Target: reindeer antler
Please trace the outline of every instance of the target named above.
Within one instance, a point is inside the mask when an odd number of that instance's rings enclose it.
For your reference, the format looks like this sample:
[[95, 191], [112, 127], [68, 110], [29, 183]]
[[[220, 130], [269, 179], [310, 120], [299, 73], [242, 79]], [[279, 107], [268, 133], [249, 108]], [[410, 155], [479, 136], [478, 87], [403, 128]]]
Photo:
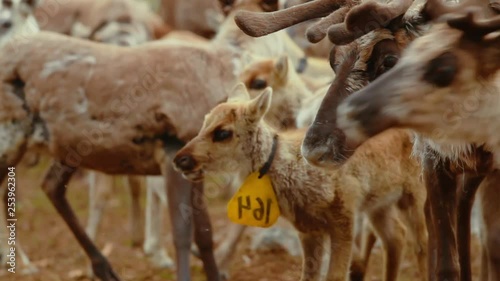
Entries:
[[336, 25], [331, 26], [328, 30], [329, 39], [335, 44], [341, 45], [352, 41], [377, 28], [384, 27], [388, 25], [392, 20], [405, 13], [412, 4], [413, 0], [394, 0], [386, 4], [379, 3], [374, 1], [365, 2], [352, 8], [346, 16], [344, 22]]
[[350, 0], [316, 0], [314, 1], [298, 5], [279, 11], [266, 13], [258, 12], [240, 11], [235, 16], [235, 21], [242, 31], [251, 36], [258, 37], [266, 35], [288, 27], [311, 19], [327, 16], [332, 12], [340, 8]]
[[464, 32], [464, 35], [473, 40], [481, 41], [483, 37], [493, 32], [500, 31], [500, 14], [494, 17], [489, 19], [479, 20], [475, 19], [476, 13], [472, 10], [470, 10], [464, 15], [453, 17], [447, 20], [448, 25], [453, 28], [458, 29]]
[[[445, 20], [450, 27], [463, 31], [465, 36], [470, 39], [480, 41], [486, 35], [500, 30], [500, 14], [498, 16], [500, 4], [497, 2], [491, 2], [487, 5], [484, 5], [485, 3], [472, 0], [466, 0], [458, 4], [452, 6], [444, 3], [443, 0], [428, 0], [424, 9], [427, 16], [434, 20], [441, 19]], [[480, 20], [477, 18], [482, 8], [487, 10], [486, 15], [493, 15], [492, 18]]]
[[306, 35], [308, 39], [311, 43], [316, 43], [322, 40], [326, 35], [326, 30], [331, 26], [343, 22], [346, 15], [351, 7], [352, 6], [346, 6], [348, 7], [343, 7], [332, 13], [328, 16], [324, 18], [317, 23], [309, 27], [306, 31]]

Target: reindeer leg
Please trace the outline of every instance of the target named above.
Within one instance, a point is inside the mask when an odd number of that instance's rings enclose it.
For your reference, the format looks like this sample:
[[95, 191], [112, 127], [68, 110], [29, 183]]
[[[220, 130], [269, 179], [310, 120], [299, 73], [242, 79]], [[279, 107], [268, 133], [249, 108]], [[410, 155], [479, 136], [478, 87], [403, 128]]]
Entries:
[[203, 184], [197, 183], [192, 185], [192, 194], [191, 198], [192, 200], [194, 225], [195, 233], [194, 232], [195, 241], [198, 247], [200, 253], [200, 257], [203, 263], [204, 269], [207, 276], [207, 280], [212, 281], [216, 281], [220, 280], [220, 276], [214, 256], [213, 249], [212, 228], [206, 205], [204, 198], [204, 188]]
[[[322, 233], [299, 233], [300, 238], [303, 250], [302, 268], [302, 272], [300, 281], [315, 281], [320, 280], [321, 274], [321, 268], [323, 256], [325, 235]], [[330, 266], [329, 273], [331, 269], [333, 271]]]
[[89, 213], [87, 223], [86, 232], [90, 239], [95, 241], [97, 233], [102, 217], [103, 212], [106, 207], [107, 203], [111, 197], [113, 185], [113, 177], [109, 175], [99, 172], [95, 171], [91, 171], [85, 170], [85, 173], [87, 173], [89, 184]]
[[[7, 261], [7, 252], [10, 247], [7, 240], [8, 236], [6, 223], [8, 218], [8, 212], [9, 195], [7, 191], [8, 183], [3, 183], [7, 177], [9, 172], [8, 167], [15, 167], [19, 163], [26, 152], [27, 148], [27, 139], [23, 136], [17, 135], [13, 136], [7, 132], [5, 135], [0, 125], [0, 133], [3, 136], [9, 136], [13, 139], [3, 139], [7, 144], [10, 143], [15, 144], [15, 147], [9, 147], [4, 151], [0, 151], [0, 199], [0, 218], [4, 218], [0, 226], [0, 262], [3, 267]], [[29, 259], [20, 246], [18, 246], [16, 250], [18, 251], [22, 261], [26, 268], [26, 273], [30, 273], [38, 271], [35, 265], [31, 264]], [[16, 183], [14, 194], [16, 193], [18, 186]], [[19, 239], [18, 237], [15, 244], [19, 245]]]
[[437, 280], [459, 281], [459, 268], [457, 248], [455, 231], [456, 225], [456, 185], [457, 187], [456, 175], [449, 170], [449, 163], [432, 156], [429, 152], [424, 160], [424, 176], [428, 199], [430, 203], [433, 221], [433, 228], [435, 232], [430, 234], [435, 234], [434, 238], [429, 236], [429, 240], [436, 239], [435, 243], [437, 251], [436, 262], [436, 273]]
[[53, 162], [48, 171], [43, 182], [42, 187], [51, 202], [73, 233], [75, 237], [83, 248], [92, 263], [92, 267], [95, 275], [103, 281], [120, 281], [119, 277], [115, 273], [106, 259], [85, 232], [83, 228], [79, 223], [77, 218], [67, 200], [65, 196], [66, 189], [66, 185], [75, 171], [75, 169], [59, 162]]
[[435, 273], [437, 260], [437, 246], [435, 236], [436, 238], [436, 232], [434, 228], [433, 218], [432, 217], [431, 205], [429, 200], [429, 196], [427, 196], [424, 207], [426, 224], [427, 228], [428, 236], [428, 255], [427, 266], [428, 268], [427, 273], [427, 277], [429, 281], [436, 281], [436, 277]]
[[191, 280], [190, 276], [190, 251], [192, 238], [191, 189], [188, 183], [182, 178], [181, 174], [174, 171], [170, 161], [164, 161], [166, 166], [166, 182], [168, 205], [173, 234], [173, 238], [176, 251], [176, 259], [177, 281], [187, 281]]
[[482, 238], [483, 252], [481, 279], [481, 281], [495, 281], [500, 280], [500, 206], [498, 203], [498, 184], [500, 181], [500, 171], [496, 170], [486, 177], [479, 190], [483, 220], [481, 238]]
[[463, 188], [459, 188], [458, 196], [459, 198], [457, 211], [457, 240], [460, 268], [460, 281], [471, 281], [472, 279], [470, 259], [470, 234], [471, 214], [476, 192], [480, 184], [484, 180], [484, 175], [474, 175], [467, 173], [464, 180]]
[[393, 281], [397, 280], [401, 261], [405, 244], [405, 228], [399, 219], [395, 207], [390, 207], [386, 209], [382, 209], [370, 214], [370, 220], [374, 229], [381, 241], [384, 249], [384, 263], [385, 265], [383, 281]]
[[246, 228], [246, 226], [238, 224], [231, 224], [223, 241], [217, 248], [215, 252], [215, 258], [220, 270], [225, 277], [229, 277], [227, 271], [231, 260], [234, 255], [237, 244], [241, 238]]
[[[162, 205], [166, 205], [166, 198], [165, 182], [163, 178], [152, 176], [148, 176], [146, 179], [147, 183], [146, 192], [147, 190], [145, 214], [145, 237], [143, 249], [147, 257], [155, 268], [165, 268], [172, 269], [174, 266], [174, 262], [168, 254], [165, 248], [162, 237], [163, 219], [163, 213], [164, 209]], [[165, 202], [162, 203], [161, 198], [165, 198]], [[161, 192], [163, 196], [158, 195]]]
[[361, 228], [359, 229], [361, 237], [359, 242], [360, 246], [360, 253], [356, 253], [353, 257], [351, 264], [350, 279], [352, 281], [362, 281], [364, 278], [372, 250], [377, 238], [368, 223], [369, 222], [363, 222]]
[[130, 225], [131, 241], [132, 247], [139, 247], [142, 243], [143, 238], [142, 236], [141, 215], [140, 198], [140, 194], [144, 180], [142, 176], [127, 176], [127, 179], [130, 196], [131, 201], [130, 204]]

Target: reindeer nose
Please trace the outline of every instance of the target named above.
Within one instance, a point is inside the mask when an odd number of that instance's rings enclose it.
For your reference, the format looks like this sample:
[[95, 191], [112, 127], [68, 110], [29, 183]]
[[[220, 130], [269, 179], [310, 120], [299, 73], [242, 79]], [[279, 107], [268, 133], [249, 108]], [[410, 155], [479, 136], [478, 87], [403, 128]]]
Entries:
[[1, 26], [2, 28], [7, 29], [11, 27], [12, 26], [12, 22], [10, 21], [6, 21], [2, 23]]
[[174, 160], [175, 165], [180, 169], [184, 171], [189, 171], [194, 169], [196, 165], [196, 162], [194, 158], [190, 155], [178, 155]]

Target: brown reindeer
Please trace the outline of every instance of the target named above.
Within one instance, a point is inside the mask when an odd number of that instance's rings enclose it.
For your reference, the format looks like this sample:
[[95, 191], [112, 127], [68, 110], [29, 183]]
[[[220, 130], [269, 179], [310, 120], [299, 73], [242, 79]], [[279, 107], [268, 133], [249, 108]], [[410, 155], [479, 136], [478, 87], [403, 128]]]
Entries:
[[[418, 132], [427, 144], [434, 147], [441, 155], [448, 155], [451, 159], [458, 157], [457, 152], [468, 149], [470, 140], [481, 144], [489, 140], [481, 137], [483, 133], [475, 134], [471, 125], [480, 126], [481, 120], [485, 120], [489, 106], [496, 103], [496, 95], [500, 88], [499, 77], [500, 61], [493, 59], [499, 57], [499, 42], [497, 37], [488, 38], [489, 34], [500, 30], [498, 11], [477, 3], [478, 11], [462, 10], [462, 15], [450, 17], [445, 23], [437, 23], [428, 35], [421, 37], [412, 44], [396, 69], [376, 83], [358, 93], [347, 101], [339, 109], [339, 123], [351, 139], [358, 141], [369, 135], [373, 135], [389, 127], [404, 127], [411, 128]], [[434, 18], [448, 12], [460, 13], [461, 9], [469, 8], [472, 3], [468, 1], [452, 10], [442, 4], [433, 2], [430, 11]], [[489, 237], [499, 236], [495, 228], [496, 222], [492, 221], [491, 207], [488, 198], [484, 198], [484, 213], [488, 230], [485, 235]], [[486, 258], [493, 262], [500, 249], [497, 244], [487, 243], [488, 249], [482, 250], [492, 254]], [[460, 262], [462, 280], [470, 280], [470, 268], [461, 258]], [[463, 221], [458, 224], [458, 236], [468, 235], [468, 229], [461, 229]], [[491, 267], [489, 280], [496, 280], [498, 274], [495, 267]], [[463, 106], [470, 101], [475, 103], [475, 108], [463, 111]], [[466, 197], [474, 198], [475, 188], [471, 188]], [[486, 180], [485, 185], [492, 185], [493, 180]], [[411, 89], [418, 83], [418, 92]], [[458, 240], [458, 246], [464, 246], [463, 241]], [[485, 263], [496, 264], [483, 260], [483, 268]], [[466, 201], [464, 208], [472, 203]], [[488, 132], [483, 126], [481, 132]], [[461, 217], [468, 216], [467, 211]], [[491, 167], [486, 165], [486, 172]], [[498, 178], [494, 173], [491, 177]], [[486, 190], [493, 188], [486, 186]]]
[[[200, 113], [199, 118], [227, 96], [227, 89], [233, 85], [236, 78], [232, 72], [231, 51], [220, 48], [216, 50], [203, 47], [148, 43], [132, 48], [128, 48], [95, 43], [50, 33], [42, 32], [36, 35], [20, 38], [0, 51], [12, 54], [1, 58], [0, 80], [3, 86], [0, 92], [0, 133], [4, 136], [0, 152], [0, 182], [6, 177], [8, 167], [16, 165], [29, 145], [42, 147], [55, 159], [42, 184], [44, 190], [91, 260], [95, 275], [102, 280], [120, 280], [109, 264], [85, 233], [79, 223], [65, 197], [65, 186], [77, 167], [92, 169], [110, 174], [163, 175], [168, 177], [168, 197], [177, 253], [177, 273], [179, 279], [188, 279], [190, 275], [189, 262], [189, 251], [191, 243], [191, 221], [195, 226], [194, 236], [199, 248], [209, 280], [218, 280], [219, 276], [212, 253], [211, 228], [201, 196], [203, 185], [185, 186], [169, 164], [168, 155], [194, 136], [202, 125], [193, 118]], [[194, 59], [178, 61], [183, 57], [189, 57]], [[160, 63], [160, 59], [170, 63]]]
[[[406, 5], [404, 1], [393, 5], [392, 9], [370, 2], [353, 9], [342, 24], [344, 16], [339, 10], [327, 17], [308, 31], [309, 40], [317, 41], [327, 34], [326, 29], [330, 27], [328, 32], [331, 40], [338, 45], [351, 44], [339, 54], [340, 46], [333, 48], [331, 60], [337, 75], [336, 81], [349, 81], [349, 77], [357, 79], [351, 81], [351, 88], [353, 82], [358, 85], [353, 89], [358, 89], [377, 77], [395, 65], [401, 50], [420, 33], [419, 28], [426, 19], [425, 13], [412, 15], [413, 7], [407, 12], [402, 22], [398, 16]], [[483, 176], [476, 176], [477, 172], [484, 175], [489, 169], [487, 160], [488, 154], [476, 149], [465, 149], [463, 153], [457, 153], [458, 157], [452, 157], [450, 162], [448, 156], [434, 158], [435, 153], [424, 154], [428, 160], [423, 170], [427, 180], [426, 185], [429, 191], [430, 204], [435, 206], [432, 210], [435, 218], [447, 223], [441, 226], [442, 232], [436, 237], [438, 248], [436, 274], [441, 278], [457, 278], [458, 274], [454, 235], [456, 175], [468, 170], [473, 172], [466, 177], [464, 190], [458, 207], [461, 221], [459, 241], [462, 276], [466, 280], [470, 279], [470, 268], [468, 254], [468, 220], [474, 192]], [[342, 94], [342, 88], [334, 81], [303, 144], [303, 152], [309, 161], [317, 165], [341, 165], [352, 153], [354, 146], [346, 142], [344, 133], [336, 127], [335, 108], [351, 90]], [[293, 10], [294, 14], [287, 17], [284, 10], [280, 16], [274, 15], [270, 18], [263, 14], [257, 16], [240, 14], [239, 25], [251, 35], [262, 35], [315, 16], [322, 15], [328, 10], [327, 1], [316, 1], [308, 5], [304, 5]], [[262, 22], [267, 22], [265, 27], [260, 26]], [[437, 206], [443, 199], [446, 203]], [[356, 46], [368, 46], [364, 48], [356, 48]], [[356, 58], [360, 58], [362, 63], [358, 63]], [[464, 169], [463, 162], [469, 165]], [[313, 7], [307, 11], [304, 7]], [[430, 243], [432, 250], [436, 248]], [[384, 33], [390, 37], [384, 38]], [[457, 151], [450, 148], [450, 152]]]
[[[340, 169], [329, 171], [310, 166], [300, 155], [300, 144], [304, 131], [278, 132], [262, 120], [271, 105], [271, 88], [267, 88], [261, 95], [251, 100], [244, 85], [240, 83], [233, 91], [227, 102], [217, 106], [207, 115], [200, 133], [180, 150], [174, 160], [175, 166], [187, 179], [197, 182], [202, 181], [205, 177], [231, 173], [241, 182], [251, 173], [256, 172], [270, 177], [273, 189], [277, 196], [281, 214], [293, 224], [300, 233], [304, 255], [301, 280], [318, 280], [324, 239], [331, 239], [331, 256], [327, 280], [345, 281], [348, 275], [353, 241], [353, 225], [355, 216], [366, 215], [384, 246], [386, 267], [384, 271], [384, 280], [397, 280], [406, 227], [413, 236], [414, 251], [418, 256], [421, 273], [426, 271], [426, 236], [423, 208], [425, 193], [418, 175], [420, 171], [418, 162], [408, 157], [411, 152], [411, 146], [400, 140], [410, 138], [408, 132], [388, 133], [362, 147], [349, 163]], [[395, 215], [396, 208], [405, 213], [402, 223]], [[395, 147], [399, 153], [388, 152]]]
[[[386, 77], [349, 100], [353, 108], [346, 106], [342, 107], [343, 112], [339, 113], [351, 139], [358, 133], [360, 139], [363, 139], [362, 128], [369, 128], [375, 132], [366, 132], [371, 135], [388, 127], [395, 126], [413, 128], [421, 134], [440, 141], [460, 144], [466, 142], [485, 143], [496, 151], [498, 141], [490, 141], [497, 137], [494, 115], [497, 109], [498, 93], [500, 89], [500, 40], [496, 33], [500, 32], [500, 9], [495, 10], [490, 7], [476, 11], [467, 10], [456, 16], [451, 15], [444, 23], [437, 23], [430, 33], [414, 42], [406, 52], [396, 71], [391, 72], [392, 76]], [[370, 104], [371, 107], [358, 111], [369, 99], [359, 99], [366, 91], [371, 96], [377, 94], [378, 105]], [[448, 10], [446, 6], [439, 5], [434, 18], [445, 12], [456, 13], [456, 9]], [[462, 112], [457, 112], [466, 103], [474, 103], [474, 107]], [[358, 120], [360, 125], [346, 124], [350, 120]], [[387, 83], [390, 79], [398, 82], [398, 78], [401, 83]], [[471, 8], [466, 3], [461, 8]], [[369, 118], [371, 124], [365, 124]], [[361, 116], [362, 112], [367, 116]]]

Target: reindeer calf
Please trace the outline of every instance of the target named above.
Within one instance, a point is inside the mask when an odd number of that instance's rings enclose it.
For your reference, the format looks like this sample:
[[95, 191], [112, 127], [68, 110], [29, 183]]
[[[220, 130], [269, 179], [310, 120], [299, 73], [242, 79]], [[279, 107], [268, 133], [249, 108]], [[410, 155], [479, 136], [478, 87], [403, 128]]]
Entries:
[[241, 82], [236, 87], [227, 102], [216, 107], [207, 115], [200, 133], [178, 152], [174, 160], [175, 167], [185, 178], [195, 182], [203, 180], [205, 176], [232, 173], [241, 180], [253, 172], [259, 171], [270, 176], [282, 215], [290, 221], [300, 233], [304, 254], [302, 280], [316, 280], [319, 276], [319, 265], [321, 261], [324, 238], [331, 238], [331, 253], [336, 255], [330, 259], [328, 280], [345, 281], [348, 275], [353, 243], [353, 225], [355, 216], [366, 215], [384, 245], [386, 262], [385, 280], [396, 280], [404, 242], [405, 226], [394, 216], [397, 209], [404, 210], [404, 222], [410, 234], [415, 235], [414, 244], [421, 272], [426, 272], [426, 253], [427, 241], [423, 211], [424, 189], [418, 177], [420, 170], [419, 165], [408, 157], [412, 146], [400, 140], [409, 137], [405, 131], [391, 132], [362, 147], [348, 164], [337, 170], [328, 171], [309, 166], [300, 153], [300, 144], [304, 134], [300, 132], [279, 133], [261, 120], [269, 109], [271, 102], [271, 88], [267, 88], [261, 95], [251, 101], [244, 86]]

